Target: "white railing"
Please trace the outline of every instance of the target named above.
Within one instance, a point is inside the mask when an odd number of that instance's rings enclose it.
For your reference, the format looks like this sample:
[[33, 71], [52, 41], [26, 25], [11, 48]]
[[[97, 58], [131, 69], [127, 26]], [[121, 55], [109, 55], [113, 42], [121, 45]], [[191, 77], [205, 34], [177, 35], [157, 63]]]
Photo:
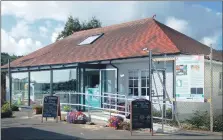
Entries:
[[[102, 93], [102, 95], [96, 95], [85, 93], [69, 92], [56, 92], [55, 95], [67, 95], [66, 97], [67, 99], [68, 97], [67, 102], [60, 102], [61, 105], [66, 105], [71, 107], [72, 106], [76, 106], [87, 107], [87, 110], [90, 116], [91, 109], [96, 109], [110, 112], [110, 116], [111, 114], [111, 112], [115, 112], [117, 114], [123, 114], [126, 116], [130, 114], [130, 104], [132, 100], [135, 100], [132, 98], [130, 98], [125, 95], [116, 93]], [[77, 103], [71, 102], [71, 96], [73, 95], [85, 95], [85, 100], [88, 102], [84, 104], [79, 102], [79, 103]], [[99, 97], [99, 101], [101, 101], [102, 107], [100, 107], [92, 106], [90, 102], [90, 96], [95, 97]], [[161, 102], [152, 102], [153, 106], [155, 104], [163, 105], [163, 103]], [[165, 105], [171, 106], [173, 113], [173, 108], [172, 104], [168, 103], [165, 103]], [[163, 119], [163, 117], [155, 117], [155, 116], [152, 118]], [[119, 102], [122, 101], [121, 103], [125, 104], [123, 105], [119, 105]], [[167, 120], [172, 120], [173, 118], [171, 119], [164, 119]], [[141, 98], [147, 98], [142, 96]], [[78, 98], [78, 96], [75, 97]], [[60, 100], [62, 100], [61, 97]], [[76, 99], [75, 99], [76, 101], [78, 100]], [[113, 99], [113, 103], [112, 101]]]

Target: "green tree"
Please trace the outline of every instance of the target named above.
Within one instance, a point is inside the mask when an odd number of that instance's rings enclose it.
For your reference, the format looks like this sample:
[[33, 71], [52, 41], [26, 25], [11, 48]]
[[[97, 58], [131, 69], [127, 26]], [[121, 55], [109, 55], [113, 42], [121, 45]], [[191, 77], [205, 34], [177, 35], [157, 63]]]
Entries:
[[60, 32], [56, 40], [57, 41], [66, 37], [74, 33], [75, 32], [81, 31], [82, 30], [86, 30], [90, 29], [97, 28], [101, 27], [101, 22], [97, 19], [95, 18], [97, 17], [92, 17], [92, 19], [88, 22], [82, 22], [81, 24], [78, 18], [74, 18], [71, 16], [69, 16], [67, 22], [65, 24], [63, 31]]
[[20, 57], [23, 57], [21, 56], [17, 56], [13, 54], [14, 55], [10, 55], [7, 53], [1, 53], [1, 65], [4, 65], [8, 63], [8, 59], [10, 59], [10, 63], [11, 62]]

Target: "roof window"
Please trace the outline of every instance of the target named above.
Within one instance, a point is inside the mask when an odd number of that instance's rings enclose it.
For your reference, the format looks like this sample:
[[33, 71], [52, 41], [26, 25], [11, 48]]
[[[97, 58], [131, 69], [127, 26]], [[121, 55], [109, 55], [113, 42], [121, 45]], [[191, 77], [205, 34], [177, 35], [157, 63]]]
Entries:
[[103, 34], [102, 32], [101, 34], [93, 35], [88, 37], [80, 43], [77, 45], [87, 45], [91, 44], [101, 37]]

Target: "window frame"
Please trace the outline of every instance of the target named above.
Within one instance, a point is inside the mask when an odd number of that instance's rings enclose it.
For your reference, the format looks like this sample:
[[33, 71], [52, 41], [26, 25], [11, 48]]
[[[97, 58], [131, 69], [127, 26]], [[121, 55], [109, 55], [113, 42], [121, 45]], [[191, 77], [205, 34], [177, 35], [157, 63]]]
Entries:
[[[149, 82], [148, 84], [149, 78], [149, 69], [131, 69], [133, 70], [128, 70], [128, 90], [130, 91], [130, 89], [133, 89], [133, 93], [131, 94], [129, 94], [130, 92], [128, 92], [128, 97], [129, 96], [139, 97], [141, 96], [145, 97], [150, 95], [148, 95], [149, 89]], [[134, 82], [132, 87], [130, 87], [130, 81], [133, 80], [131, 81], [138, 80], [138, 87], [134, 87]], [[130, 73], [133, 72], [137, 72], [137, 77], [138, 75], [137, 79], [134, 77], [135, 78], [130, 78]], [[137, 88], [138, 90], [138, 95], [136, 96], [134, 93], [134, 89]], [[146, 95], [142, 95], [142, 89], [146, 89]], [[145, 86], [142, 86], [142, 81], [143, 79], [146, 80]], [[145, 78], [141, 77], [143, 76], [143, 72], [145, 72]], [[132, 75], [134, 76], [136, 75]]]

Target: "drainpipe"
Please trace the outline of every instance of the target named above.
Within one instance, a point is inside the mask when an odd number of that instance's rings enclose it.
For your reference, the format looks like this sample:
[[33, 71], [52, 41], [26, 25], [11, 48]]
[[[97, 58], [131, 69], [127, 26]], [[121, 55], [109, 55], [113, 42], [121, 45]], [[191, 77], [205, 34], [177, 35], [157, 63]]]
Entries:
[[[117, 92], [116, 97], [116, 101], [118, 104], [118, 100], [117, 95], [119, 90], [118, 86], [119, 87], [118, 83], [119, 85], [118, 81], [119, 75], [119, 68], [113, 64], [112, 64], [110, 60], [110, 65], [114, 67], [115, 69], [116, 67], [117, 73], [117, 78], [116, 83], [117, 87], [116, 92]], [[117, 111], [117, 107], [116, 105], [116, 109]]]
[[111, 63], [111, 62], [110, 60], [110, 65], [117, 69], [117, 82], [116, 80], [117, 88], [117, 94], [119, 90], [118, 87], [118, 81], [119, 69], [118, 67]]

